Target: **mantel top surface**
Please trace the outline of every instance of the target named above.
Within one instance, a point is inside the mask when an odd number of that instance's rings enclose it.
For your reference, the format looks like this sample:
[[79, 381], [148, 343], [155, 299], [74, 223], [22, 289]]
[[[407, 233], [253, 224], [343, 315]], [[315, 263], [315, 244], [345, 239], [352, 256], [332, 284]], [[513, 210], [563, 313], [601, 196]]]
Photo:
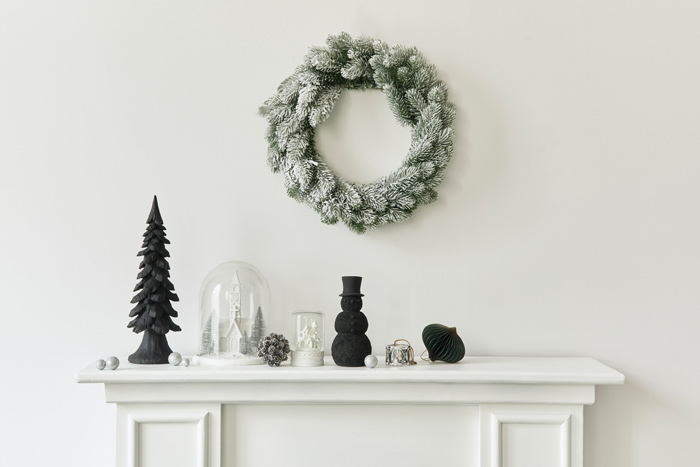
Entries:
[[291, 366], [287, 363], [277, 368], [271, 368], [265, 365], [230, 367], [215, 367], [192, 364], [188, 367], [174, 367], [170, 365], [136, 365], [128, 363], [126, 357], [120, 357], [120, 367], [115, 370], [97, 370], [93, 363], [75, 375], [78, 383], [130, 384], [137, 383], [209, 383], [286, 382], [399, 383], [405, 382], [420, 383], [441, 383], [536, 384], [623, 384], [624, 375], [590, 358], [467, 357], [457, 364], [419, 361], [417, 365], [409, 367], [385, 367], [382, 357], [376, 368], [359, 367], [355, 368], [339, 367], [327, 356], [325, 366], [308, 368]]

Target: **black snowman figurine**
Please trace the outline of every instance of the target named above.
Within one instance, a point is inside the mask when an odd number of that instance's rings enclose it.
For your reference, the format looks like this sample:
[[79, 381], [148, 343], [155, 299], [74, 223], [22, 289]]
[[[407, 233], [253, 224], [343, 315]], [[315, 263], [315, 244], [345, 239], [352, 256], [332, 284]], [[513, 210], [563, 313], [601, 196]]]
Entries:
[[364, 358], [372, 353], [371, 343], [365, 333], [368, 328], [368, 322], [366, 317], [361, 311], [363, 304], [362, 297], [364, 296], [360, 291], [362, 277], [356, 276], [342, 276], [343, 290], [340, 303], [343, 311], [337, 315], [335, 322], [335, 329], [338, 334], [333, 341], [331, 350], [333, 359], [337, 366], [354, 367], [364, 366]]

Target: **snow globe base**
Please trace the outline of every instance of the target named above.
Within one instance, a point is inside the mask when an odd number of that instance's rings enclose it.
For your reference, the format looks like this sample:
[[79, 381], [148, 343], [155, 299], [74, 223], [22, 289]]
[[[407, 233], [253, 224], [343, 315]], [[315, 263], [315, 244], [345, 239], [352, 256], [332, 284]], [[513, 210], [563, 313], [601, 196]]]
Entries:
[[299, 351], [293, 350], [291, 353], [291, 365], [299, 367], [305, 367], [324, 366], [324, 351]]
[[260, 365], [263, 363], [261, 358], [257, 357], [241, 356], [219, 357], [198, 355], [193, 357], [193, 363], [198, 365], [215, 366], [233, 366], [256, 365]]

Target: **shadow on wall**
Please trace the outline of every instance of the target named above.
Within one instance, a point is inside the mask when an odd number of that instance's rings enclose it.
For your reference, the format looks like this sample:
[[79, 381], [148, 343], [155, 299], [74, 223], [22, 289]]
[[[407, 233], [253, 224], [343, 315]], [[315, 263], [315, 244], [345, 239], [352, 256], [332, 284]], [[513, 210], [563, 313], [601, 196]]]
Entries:
[[[644, 461], [645, 465], [678, 465], [671, 461], [670, 453], [684, 451], [664, 443], [663, 439], [671, 433], [664, 433], [664, 419], [675, 420], [683, 419], [687, 410], [680, 403], [662, 395], [649, 392], [648, 386], [628, 376], [623, 386], [597, 386], [596, 391], [596, 401], [594, 405], [584, 407], [584, 467], [633, 467], [641, 462], [640, 453], [647, 451]], [[650, 432], [648, 427], [655, 425], [659, 428], [650, 430], [656, 435], [645, 447], [643, 440], [639, 439], [639, 432]], [[691, 426], [686, 432], [690, 435], [695, 428]], [[685, 465], [690, 465], [695, 463], [685, 459]], [[675, 438], [679, 444], [684, 444], [681, 439]], [[664, 449], [659, 451], [659, 445], [663, 445]], [[657, 458], [655, 463], [652, 458]]]

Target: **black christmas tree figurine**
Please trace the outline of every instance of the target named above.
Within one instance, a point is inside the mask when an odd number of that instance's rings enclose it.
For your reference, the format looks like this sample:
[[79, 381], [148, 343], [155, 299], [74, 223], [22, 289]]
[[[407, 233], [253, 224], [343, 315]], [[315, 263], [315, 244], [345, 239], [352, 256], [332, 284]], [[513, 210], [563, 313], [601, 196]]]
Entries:
[[172, 317], [177, 317], [179, 313], [171, 306], [171, 301], [179, 301], [178, 296], [173, 292], [174, 287], [169, 278], [169, 265], [166, 258], [170, 256], [164, 245], [170, 243], [166, 236], [156, 197], [154, 196], [152, 208], [147, 220], [148, 226], [144, 235], [143, 248], [136, 256], [144, 256], [139, 266], [141, 270], [137, 276], [139, 280], [133, 291], [139, 291], [130, 302], [138, 304], [131, 310], [129, 317], [136, 317], [127, 325], [136, 333], [144, 332], [141, 344], [137, 351], [128, 357], [129, 362], [137, 364], [168, 364], [168, 356], [172, 353], [165, 335], [170, 331], [178, 331], [182, 329], [172, 321]]
[[337, 315], [335, 322], [335, 329], [338, 333], [332, 344], [332, 357], [335, 363], [340, 366], [351, 367], [363, 366], [365, 357], [372, 353], [371, 343], [365, 333], [368, 328], [368, 322], [366, 316], [360, 311], [363, 305], [362, 297], [364, 296], [360, 291], [362, 277], [354, 276], [342, 276], [343, 292], [341, 296], [341, 307], [343, 311]]

